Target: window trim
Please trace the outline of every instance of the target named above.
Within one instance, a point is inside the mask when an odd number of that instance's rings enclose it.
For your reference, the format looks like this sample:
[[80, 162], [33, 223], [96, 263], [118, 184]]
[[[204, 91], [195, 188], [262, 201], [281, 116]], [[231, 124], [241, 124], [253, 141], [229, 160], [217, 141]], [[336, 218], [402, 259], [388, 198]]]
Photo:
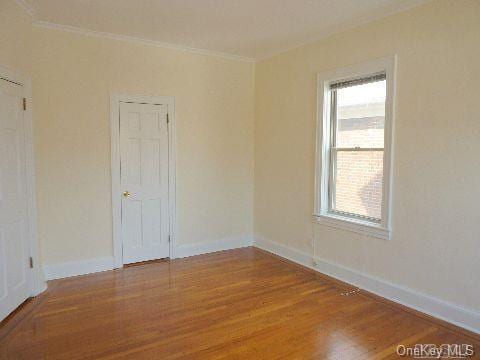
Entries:
[[[394, 111], [395, 103], [396, 63], [396, 55], [395, 55], [321, 73], [317, 75], [317, 122], [316, 141], [314, 217], [318, 223], [328, 226], [383, 239], [390, 239], [391, 229], [392, 177], [393, 145]], [[331, 179], [331, 173], [329, 167], [331, 156], [330, 146], [331, 138], [330, 120], [331, 98], [329, 90], [331, 84], [370, 76], [382, 72], [386, 73], [386, 108], [385, 113], [383, 175], [382, 202], [382, 217], [379, 223], [350, 216], [344, 216], [338, 213], [329, 213], [329, 183]]]

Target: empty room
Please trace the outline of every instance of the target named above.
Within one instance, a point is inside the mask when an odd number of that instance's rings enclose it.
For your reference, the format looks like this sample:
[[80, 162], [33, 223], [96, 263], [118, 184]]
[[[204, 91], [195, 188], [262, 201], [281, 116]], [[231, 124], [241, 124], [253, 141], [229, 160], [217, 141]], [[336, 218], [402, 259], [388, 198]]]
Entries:
[[340, 359], [480, 359], [480, 0], [0, 0], [0, 359]]

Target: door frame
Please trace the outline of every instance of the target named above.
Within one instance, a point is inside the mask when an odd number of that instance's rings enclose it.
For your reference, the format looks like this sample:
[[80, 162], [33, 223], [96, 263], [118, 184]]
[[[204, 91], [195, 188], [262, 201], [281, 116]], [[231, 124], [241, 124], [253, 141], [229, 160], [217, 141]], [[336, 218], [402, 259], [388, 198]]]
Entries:
[[112, 205], [112, 218], [114, 267], [119, 268], [123, 267], [123, 248], [121, 222], [121, 201], [120, 162], [120, 103], [135, 103], [139, 104], [164, 105], [168, 106], [168, 179], [168, 199], [169, 221], [169, 234], [170, 238], [169, 249], [170, 259], [175, 258], [176, 231], [176, 132], [175, 109], [175, 98], [171, 96], [153, 96], [110, 93], [110, 113], [111, 147]]
[[19, 71], [0, 65], [0, 79], [22, 86], [22, 92], [23, 96], [26, 100], [26, 110], [23, 111], [23, 116], [25, 144], [25, 154], [27, 198], [27, 213], [28, 239], [27, 239], [29, 255], [33, 261], [33, 267], [29, 273], [30, 297], [35, 296], [46, 290], [47, 286], [40, 261], [38, 240], [37, 209], [35, 178], [34, 143], [33, 115], [32, 106], [32, 89], [30, 77]]

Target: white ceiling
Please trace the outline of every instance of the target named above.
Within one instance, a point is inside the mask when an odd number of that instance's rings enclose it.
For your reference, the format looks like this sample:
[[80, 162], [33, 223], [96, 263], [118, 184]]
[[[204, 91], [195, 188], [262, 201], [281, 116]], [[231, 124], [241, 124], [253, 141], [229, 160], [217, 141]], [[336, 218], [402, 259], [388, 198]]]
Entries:
[[128, 36], [186, 47], [225, 53], [258, 60], [365, 22], [416, 6], [429, 0], [25, 0], [34, 8], [36, 20], [102, 32]]

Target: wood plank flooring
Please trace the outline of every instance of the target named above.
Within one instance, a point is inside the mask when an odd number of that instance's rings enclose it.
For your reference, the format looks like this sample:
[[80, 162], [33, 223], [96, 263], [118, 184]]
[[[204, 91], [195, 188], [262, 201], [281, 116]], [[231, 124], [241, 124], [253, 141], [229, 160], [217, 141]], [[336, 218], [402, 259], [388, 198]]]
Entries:
[[409, 346], [419, 343], [443, 343], [472, 344], [480, 353], [480, 340], [476, 335], [454, 330], [410, 313], [360, 292], [344, 295], [351, 289], [255, 248], [244, 248], [170, 261], [155, 262], [122, 269], [50, 282], [47, 292], [30, 301], [0, 326], [0, 359], [343, 359], [399, 359], [396, 350], [398, 344]]

